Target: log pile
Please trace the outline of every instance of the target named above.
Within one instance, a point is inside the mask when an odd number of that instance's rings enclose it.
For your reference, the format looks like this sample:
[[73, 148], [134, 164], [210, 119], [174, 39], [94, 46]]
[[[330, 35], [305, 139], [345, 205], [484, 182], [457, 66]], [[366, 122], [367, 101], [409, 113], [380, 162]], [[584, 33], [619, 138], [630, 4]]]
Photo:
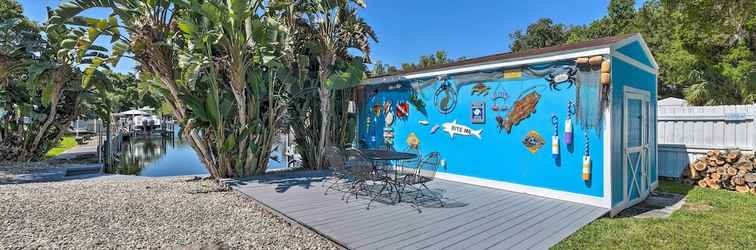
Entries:
[[754, 154], [750, 153], [743, 153], [738, 150], [721, 151], [719, 150], [713, 150], [689, 164], [688, 168], [683, 174], [684, 181], [690, 184], [713, 189], [723, 189], [746, 193], [748, 192], [756, 194], [756, 167]]

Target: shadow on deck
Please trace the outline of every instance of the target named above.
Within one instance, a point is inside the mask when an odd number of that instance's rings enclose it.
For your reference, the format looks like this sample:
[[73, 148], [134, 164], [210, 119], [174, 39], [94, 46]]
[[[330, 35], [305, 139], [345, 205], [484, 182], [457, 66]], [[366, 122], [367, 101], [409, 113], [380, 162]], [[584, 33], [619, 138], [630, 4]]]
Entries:
[[301, 171], [283, 173], [238, 181], [234, 188], [284, 216], [350, 249], [418, 249], [422, 248], [435, 249], [449, 248], [456, 249], [509, 249], [545, 249], [557, 243], [587, 224], [606, 213], [608, 209], [531, 195], [441, 180], [436, 180], [429, 184], [430, 189], [442, 191], [448, 203], [443, 207], [435, 203], [421, 203], [421, 213], [410, 203], [392, 204], [388, 202], [375, 202], [367, 209], [368, 198], [364, 196], [352, 197], [346, 202], [342, 193], [331, 190], [326, 196], [323, 183], [329, 176], [329, 171]]

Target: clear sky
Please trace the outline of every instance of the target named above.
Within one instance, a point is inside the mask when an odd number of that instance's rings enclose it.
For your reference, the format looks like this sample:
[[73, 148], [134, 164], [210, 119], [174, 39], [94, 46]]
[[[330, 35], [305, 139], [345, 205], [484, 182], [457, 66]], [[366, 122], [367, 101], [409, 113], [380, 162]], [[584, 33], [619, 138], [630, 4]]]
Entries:
[[[588, 23], [606, 15], [609, 0], [540, 0], [536, 1], [492, 0], [472, 0], [462, 1], [440, 0], [367, 0], [368, 8], [360, 11], [360, 15], [374, 28], [380, 41], [372, 45], [372, 57], [385, 63], [397, 66], [404, 62], [416, 62], [421, 55], [429, 54], [439, 49], [446, 50], [451, 58], [463, 57], [475, 57], [508, 51], [510, 42], [508, 34], [519, 29], [525, 29], [527, 25], [543, 17], [551, 18], [556, 22], [574, 25]], [[43, 22], [46, 18], [45, 6], [57, 6], [61, 0], [20, 0], [24, 8], [24, 13], [33, 20]], [[94, 10], [84, 13], [96, 17], [106, 16], [110, 13], [103, 10]], [[124, 62], [116, 71], [129, 71], [133, 66], [133, 62]], [[636, 7], [640, 6], [643, 1], [637, 0]]]

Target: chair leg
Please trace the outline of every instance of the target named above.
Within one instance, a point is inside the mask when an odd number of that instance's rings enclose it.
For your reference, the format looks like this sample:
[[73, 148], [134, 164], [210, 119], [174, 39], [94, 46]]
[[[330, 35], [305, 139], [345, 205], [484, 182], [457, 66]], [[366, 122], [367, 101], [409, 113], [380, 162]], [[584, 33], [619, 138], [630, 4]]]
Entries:
[[341, 199], [348, 203], [348, 199], [350, 194], [350, 192], [354, 191], [356, 186], [359, 184], [360, 180], [354, 180], [356, 181], [352, 182], [351, 187], [343, 194]]
[[375, 195], [372, 195], [372, 196], [368, 204], [366, 209], [369, 210], [372, 203], [378, 196], [380, 196], [387, 186], [387, 183], [384, 183], [381, 188], [379, 192]]
[[446, 204], [445, 203], [443, 200], [443, 197], [439, 194], [437, 194], [431, 190], [431, 189], [427, 187], [425, 183], [422, 183], [422, 185], [433, 197], [438, 199], [441, 205], [441, 207], [445, 207]]
[[[335, 178], [335, 181], [329, 185], [328, 186], [325, 190], [324, 195], [327, 195], [329, 190], [331, 189], [345, 179], [344, 177], [332, 177]], [[325, 186], [325, 182], [321, 185], [324, 186]]]

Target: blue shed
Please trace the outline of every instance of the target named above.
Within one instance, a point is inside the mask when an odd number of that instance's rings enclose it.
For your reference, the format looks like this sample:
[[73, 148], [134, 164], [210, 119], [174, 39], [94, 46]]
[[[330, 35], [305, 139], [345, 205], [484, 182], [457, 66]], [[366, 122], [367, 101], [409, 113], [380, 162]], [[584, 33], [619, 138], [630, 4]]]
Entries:
[[414, 148], [423, 153], [440, 152], [444, 168], [437, 174], [438, 178], [570, 201], [606, 208], [612, 215], [643, 200], [657, 185], [656, 104], [657, 96], [657, 65], [640, 34], [630, 34], [553, 47], [487, 56], [427, 68], [368, 79], [358, 88], [358, 145], [369, 148], [392, 148], [399, 151]]

